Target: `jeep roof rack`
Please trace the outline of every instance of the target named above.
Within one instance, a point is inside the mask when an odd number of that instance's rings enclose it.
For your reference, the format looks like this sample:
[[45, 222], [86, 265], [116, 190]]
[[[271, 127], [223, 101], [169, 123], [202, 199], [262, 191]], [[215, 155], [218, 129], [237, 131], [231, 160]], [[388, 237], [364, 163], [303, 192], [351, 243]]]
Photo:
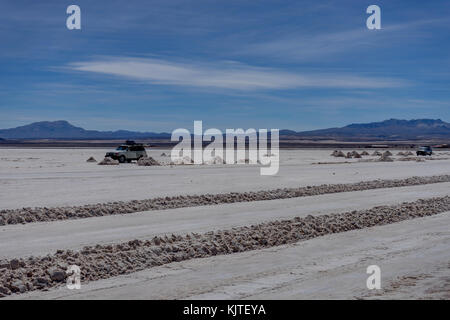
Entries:
[[129, 146], [142, 146], [145, 144], [141, 143], [136, 143], [135, 141], [131, 140], [127, 140], [124, 145]]

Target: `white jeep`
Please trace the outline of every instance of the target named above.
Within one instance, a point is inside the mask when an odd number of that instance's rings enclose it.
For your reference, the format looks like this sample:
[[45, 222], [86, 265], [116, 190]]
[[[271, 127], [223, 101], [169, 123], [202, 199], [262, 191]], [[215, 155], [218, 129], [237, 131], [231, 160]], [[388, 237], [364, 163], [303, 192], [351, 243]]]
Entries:
[[138, 160], [143, 157], [147, 157], [147, 153], [143, 144], [137, 144], [133, 141], [127, 141], [126, 143], [117, 147], [115, 151], [111, 152], [107, 152], [105, 156], [117, 160], [121, 163], [130, 162], [134, 160]]

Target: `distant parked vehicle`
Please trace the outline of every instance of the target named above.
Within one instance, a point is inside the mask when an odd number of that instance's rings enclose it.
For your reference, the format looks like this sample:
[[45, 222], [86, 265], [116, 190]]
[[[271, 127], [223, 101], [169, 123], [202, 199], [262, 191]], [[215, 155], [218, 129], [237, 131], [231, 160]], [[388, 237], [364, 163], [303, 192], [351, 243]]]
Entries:
[[416, 155], [419, 156], [427, 156], [427, 155], [431, 156], [433, 152], [431, 147], [429, 146], [421, 146], [423, 147], [418, 147], [420, 148], [416, 151]]
[[107, 152], [105, 156], [117, 160], [121, 163], [130, 162], [134, 160], [138, 160], [143, 157], [147, 157], [147, 153], [143, 144], [138, 144], [133, 141], [126, 141], [126, 143], [117, 147], [115, 151], [111, 152]]

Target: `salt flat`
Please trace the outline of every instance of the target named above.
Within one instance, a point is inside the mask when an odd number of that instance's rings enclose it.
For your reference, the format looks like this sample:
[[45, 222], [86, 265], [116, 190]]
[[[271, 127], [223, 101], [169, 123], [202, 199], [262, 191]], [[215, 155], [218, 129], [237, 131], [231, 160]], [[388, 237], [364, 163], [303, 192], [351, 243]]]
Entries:
[[[135, 164], [123, 164], [119, 166], [99, 166], [94, 163], [85, 163], [87, 158], [93, 156], [100, 161], [107, 150], [99, 149], [6, 149], [0, 148], [0, 209], [40, 206], [52, 206], [75, 205], [124, 200], [144, 199], [160, 196], [251, 191], [322, 184], [348, 183], [378, 179], [393, 179], [414, 176], [426, 176], [450, 173], [450, 160], [436, 160], [424, 162], [387, 162], [365, 163], [352, 159], [335, 158], [330, 156], [331, 150], [280, 150], [280, 172], [275, 176], [260, 176], [258, 165], [220, 165], [145, 167], [140, 167]], [[170, 157], [160, 157], [161, 152], [169, 153], [168, 150], [149, 150], [149, 155], [160, 161], [170, 162]], [[338, 162], [348, 161], [353, 163], [325, 164], [311, 164], [319, 162]], [[369, 156], [368, 159], [377, 159]]]
[[272, 220], [287, 219], [309, 215], [327, 214], [366, 209], [381, 205], [391, 205], [406, 201], [414, 201], [420, 198], [426, 198], [444, 196], [448, 194], [450, 189], [450, 183], [439, 183], [435, 184], [396, 188], [394, 193], [392, 189], [382, 189], [330, 194], [299, 198], [227, 204], [201, 207], [193, 207], [143, 212], [121, 215], [96, 217], [84, 219], [14, 225], [0, 226], [0, 258], [26, 257], [32, 255], [43, 255], [54, 252], [59, 249], [80, 249], [86, 245], [92, 245], [126, 241], [136, 239], [149, 239], [159, 235], [182, 234], [194, 232], [204, 232], [254, 224]]
[[[393, 224], [335, 234], [300, 242], [295, 244], [229, 255], [173, 263], [126, 275], [84, 284], [80, 290], [69, 290], [64, 286], [45, 292], [37, 292], [11, 297], [25, 299], [353, 299], [357, 298], [450, 299], [450, 270], [448, 266], [450, 259], [450, 232], [448, 228], [450, 221], [450, 211], [435, 216], [415, 219]], [[381, 268], [381, 290], [368, 290], [366, 286], [366, 267], [374, 263]]]
[[[63, 286], [11, 296], [9, 298], [88, 299], [191, 299], [241, 298], [260, 299], [428, 298], [448, 298], [450, 238], [449, 230], [450, 212], [434, 216], [324, 236], [293, 244], [168, 264], [120, 276], [84, 284], [81, 291], [70, 291]], [[360, 162], [356, 160], [330, 157], [331, 150], [281, 150], [280, 172], [275, 176], [261, 176], [257, 165], [223, 165], [139, 167], [135, 164], [122, 164], [118, 166], [100, 166], [85, 161], [91, 156], [101, 161], [106, 150], [97, 149], [0, 149], [0, 210], [36, 206], [47, 207], [146, 199], [160, 196], [269, 190], [280, 188], [357, 182], [380, 179], [400, 179], [415, 176], [450, 175], [450, 161], [445, 151], [433, 157], [442, 160], [379, 162]], [[68, 220], [0, 226], [0, 259], [25, 259], [31, 256], [43, 256], [64, 249], [78, 250], [85, 246], [104, 245], [138, 239], [144, 240], [167, 234], [204, 233], [284, 219], [338, 213], [449, 195], [450, 182], [328, 194], [266, 201], [257, 201], [151, 211]], [[382, 268], [382, 291], [367, 291], [365, 268], [372, 263]], [[161, 162], [169, 162], [170, 158], [160, 156], [165, 150], [149, 150], [149, 155]], [[0, 285], [9, 286], [7, 281]], [[364, 159], [378, 159], [370, 156]]]

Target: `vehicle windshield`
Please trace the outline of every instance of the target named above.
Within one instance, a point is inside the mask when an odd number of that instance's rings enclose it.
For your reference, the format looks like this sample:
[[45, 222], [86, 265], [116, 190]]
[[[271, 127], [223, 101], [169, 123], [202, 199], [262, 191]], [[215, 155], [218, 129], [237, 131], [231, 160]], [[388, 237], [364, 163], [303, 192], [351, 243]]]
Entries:
[[430, 147], [420, 147], [420, 150], [425, 151], [430, 149]]
[[123, 150], [127, 150], [127, 147], [125, 146], [119, 146], [119, 148], [118, 146], [116, 150], [120, 151]]

